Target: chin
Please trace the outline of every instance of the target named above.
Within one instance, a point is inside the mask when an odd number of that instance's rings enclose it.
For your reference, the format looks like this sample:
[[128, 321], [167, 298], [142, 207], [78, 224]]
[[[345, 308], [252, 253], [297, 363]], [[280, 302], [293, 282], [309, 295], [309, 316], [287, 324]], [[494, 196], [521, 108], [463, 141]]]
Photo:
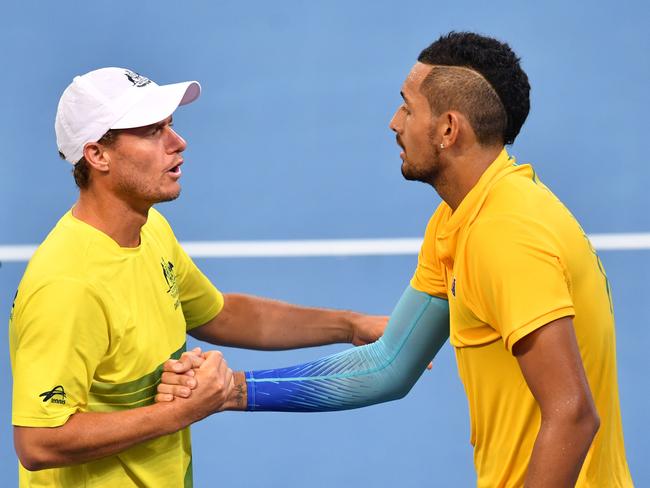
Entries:
[[156, 199], [156, 203], [160, 203], [172, 201], [176, 199], [180, 196], [181, 191], [179, 187], [177, 190], [159, 194]]
[[410, 181], [414, 181], [419, 179], [415, 173], [414, 175], [414, 173], [406, 161], [404, 161], [401, 166], [401, 171], [402, 175], [405, 179]]
[[431, 168], [427, 171], [418, 170], [411, 165], [404, 161], [401, 167], [401, 172], [404, 178], [409, 181], [417, 181], [429, 184], [433, 184], [435, 180], [437, 174], [435, 168]]
[[172, 201], [176, 199], [180, 196], [180, 191], [176, 193], [171, 195], [166, 196], [159, 201], [160, 202], [167, 202]]

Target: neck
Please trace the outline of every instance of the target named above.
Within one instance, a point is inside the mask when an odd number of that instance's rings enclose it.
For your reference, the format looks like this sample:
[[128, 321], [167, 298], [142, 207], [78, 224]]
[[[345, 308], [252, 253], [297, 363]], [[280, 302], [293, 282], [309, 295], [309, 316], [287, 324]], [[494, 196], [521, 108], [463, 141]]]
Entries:
[[454, 212], [465, 197], [476, 184], [482, 175], [499, 154], [503, 148], [502, 146], [493, 146], [485, 147], [475, 144], [468, 148], [458, 148], [452, 147], [441, 153], [441, 169], [432, 185], [443, 200], [444, 200]]
[[137, 247], [140, 243], [140, 230], [147, 220], [149, 205], [145, 208], [135, 208], [127, 202], [110, 193], [98, 191], [92, 187], [80, 191], [79, 199], [71, 211], [74, 217], [96, 228], [109, 236], [121, 247]]

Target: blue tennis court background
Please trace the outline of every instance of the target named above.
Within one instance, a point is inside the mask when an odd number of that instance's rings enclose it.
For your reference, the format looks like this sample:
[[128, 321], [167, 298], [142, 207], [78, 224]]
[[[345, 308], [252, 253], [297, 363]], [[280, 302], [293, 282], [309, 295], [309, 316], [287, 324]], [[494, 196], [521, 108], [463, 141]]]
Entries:
[[[3, 65], [0, 127], [3, 155], [0, 201], [1, 245], [38, 243], [77, 197], [68, 165], [57, 158], [52, 125], [59, 95], [74, 75], [104, 66], [127, 66], [161, 83], [198, 79], [205, 89], [198, 102], [177, 112], [174, 126], [188, 141], [181, 199], [160, 206], [181, 240], [230, 240], [418, 237], [439, 200], [431, 188], [402, 180], [397, 146], [386, 125], [399, 102], [400, 85], [421, 49], [447, 30], [474, 30], [507, 40], [522, 58], [533, 88], [531, 114], [511, 152], [523, 161], [533, 161], [539, 175], [571, 209], [589, 233], [650, 231], [647, 153], [650, 65], [649, 13], [645, 2], [477, 2], [374, 1], [370, 2], [177, 2], [150, 1], [89, 4], [69, 1], [5, 3], [0, 32]], [[471, 486], [474, 482], [466, 403], [450, 347], [446, 347], [405, 400], [355, 411], [323, 414], [218, 414], [193, 427], [195, 485], [236, 487]], [[347, 308], [376, 313], [389, 313], [417, 263], [415, 255], [391, 257], [245, 259], [198, 259], [197, 263], [222, 291], [243, 291], [305, 304]], [[612, 284], [617, 320], [619, 379], [628, 460], [637, 486], [650, 485], [648, 428], [645, 413], [650, 411], [648, 380], [650, 250], [600, 252]], [[11, 380], [6, 331], [0, 335], [0, 468], [4, 486], [16, 485], [16, 462], [11, 439]], [[344, 345], [298, 351], [267, 353], [223, 348], [230, 365], [237, 369], [282, 366], [340, 350]], [[0, 316], [6, 317], [25, 263], [4, 263], [0, 268]]]

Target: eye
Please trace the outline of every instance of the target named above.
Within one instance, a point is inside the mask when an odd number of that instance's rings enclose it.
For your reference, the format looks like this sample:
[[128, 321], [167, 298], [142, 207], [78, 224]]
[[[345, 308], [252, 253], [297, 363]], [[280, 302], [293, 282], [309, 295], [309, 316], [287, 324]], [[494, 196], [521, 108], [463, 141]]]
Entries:
[[404, 103], [401, 108], [407, 115], [411, 115], [409, 114], [411, 113], [407, 105]]

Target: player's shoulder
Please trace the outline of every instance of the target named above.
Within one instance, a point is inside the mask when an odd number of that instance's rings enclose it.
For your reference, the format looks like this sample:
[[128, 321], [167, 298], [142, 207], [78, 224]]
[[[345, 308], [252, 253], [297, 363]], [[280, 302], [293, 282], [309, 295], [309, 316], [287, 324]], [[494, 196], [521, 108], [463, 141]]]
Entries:
[[551, 195], [547, 188], [543, 187], [531, 165], [513, 165], [512, 170], [493, 184], [489, 189], [486, 196], [469, 227], [471, 236], [476, 240], [483, 241], [506, 241], [510, 239], [513, 233], [520, 232], [528, 225], [539, 220], [540, 207]]
[[16, 305], [19, 309], [21, 304], [25, 304], [35, 296], [47, 296], [62, 302], [73, 303], [79, 297], [95, 293], [92, 279], [88, 279], [88, 269], [93, 247], [94, 238], [92, 232], [88, 232], [68, 213], [61, 218], [36, 250], [28, 263], [18, 288], [16, 299]]
[[38, 275], [57, 276], [55, 275], [74, 276], [76, 271], [82, 266], [84, 259], [92, 245], [92, 234], [87, 233], [81, 224], [74, 219], [69, 211], [61, 218], [38, 247], [32, 256], [26, 269], [25, 276]]
[[432, 238], [437, 234], [439, 228], [451, 217], [452, 211], [443, 199], [440, 203], [429, 219], [426, 228], [425, 233], [425, 237]]
[[532, 208], [541, 200], [552, 198], [552, 194], [549, 190], [540, 180], [532, 165], [528, 164], [516, 165], [514, 170], [498, 181], [491, 187], [486, 200], [487, 205], [500, 205], [506, 208]]
[[557, 255], [563, 247], [562, 242], [581, 237], [582, 232], [576, 220], [558, 198], [538, 179], [529, 178], [530, 173], [510, 178], [505, 178], [495, 185], [469, 228], [467, 242], [473, 253], [481, 254], [482, 259], [497, 255], [507, 258], [508, 254], [533, 249], [544, 249], [548, 252]]

